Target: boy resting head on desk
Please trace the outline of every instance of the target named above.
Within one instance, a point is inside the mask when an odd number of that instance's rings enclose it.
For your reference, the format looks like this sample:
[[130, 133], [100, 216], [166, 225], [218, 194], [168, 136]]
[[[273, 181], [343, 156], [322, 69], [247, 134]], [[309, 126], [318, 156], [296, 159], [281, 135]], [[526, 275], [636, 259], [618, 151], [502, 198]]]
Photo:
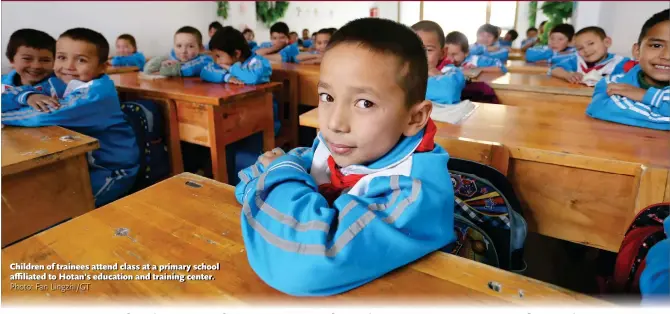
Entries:
[[105, 73], [109, 50], [108, 42], [100, 33], [84, 28], [75, 28], [64, 32], [59, 38], [56, 44], [55, 77], [49, 78], [49, 89], [27, 88], [6, 98], [4, 92], [2, 100], [2, 123], [6, 125], [34, 127], [58, 125], [89, 136], [98, 139], [100, 147], [88, 156], [90, 179], [96, 207], [104, 205], [125, 195], [133, 186], [139, 167], [139, 149], [136, 142], [135, 133], [124, 117], [114, 83]]
[[142, 53], [137, 51], [137, 46], [135, 38], [129, 34], [121, 34], [117, 39], [115, 44], [116, 48], [116, 56], [111, 57], [110, 64], [113, 66], [136, 66], [142, 69], [146, 62], [146, 57]]
[[482, 55], [497, 59], [504, 63], [509, 59], [509, 49], [502, 47], [498, 44], [499, 29], [495, 26], [490, 24], [484, 24], [477, 30], [477, 42], [472, 45], [469, 49], [472, 55]]
[[10, 37], [6, 51], [6, 56], [10, 62], [13, 69], [10, 73], [2, 76], [2, 88], [3, 94], [2, 102], [5, 103], [5, 90], [13, 89], [20, 90], [22, 86], [35, 86], [41, 89], [49, 89], [48, 78], [53, 77], [53, 71], [56, 40], [46, 33], [38, 30], [30, 29], [21, 29], [14, 32]]
[[295, 62], [295, 58], [300, 52], [297, 44], [290, 44], [289, 35], [289, 29], [287, 24], [283, 22], [277, 22], [270, 27], [271, 42], [266, 42], [252, 50], [257, 54], [265, 57], [269, 60], [275, 62]]
[[551, 29], [549, 37], [549, 44], [546, 46], [538, 46], [527, 49], [525, 57], [527, 62], [542, 64], [556, 64], [561, 62], [567, 58], [571, 58], [575, 52], [575, 48], [570, 46], [574, 36], [575, 31], [573, 26], [569, 24], [560, 24]]
[[670, 79], [670, 10], [666, 9], [652, 16], [643, 26], [637, 42], [633, 47], [633, 54], [635, 59], [639, 60], [639, 64], [626, 73], [607, 77], [599, 81], [595, 88], [592, 101], [585, 112], [590, 116], [599, 119], [635, 126], [663, 130], [670, 130], [670, 87], [668, 86]]
[[236, 188], [236, 198], [242, 205], [242, 232], [250, 265], [263, 281], [282, 292], [294, 295], [332, 295], [358, 287], [440, 248], [454, 241], [453, 222], [454, 195], [447, 166], [448, 154], [433, 142], [437, 126], [429, 119], [432, 105], [424, 99], [428, 77], [427, 58], [420, 40], [412, 30], [396, 22], [373, 17], [351, 21], [334, 34], [323, 59], [318, 87], [320, 132], [311, 148], [297, 148], [285, 154], [279, 149], [264, 153], [256, 164], [240, 172], [241, 181]]
[[577, 54], [573, 54], [566, 58], [561, 62], [552, 66], [548, 74], [575, 84], [585, 84], [593, 87], [603, 76], [620, 74], [624, 72], [624, 66], [630, 59], [625, 57], [608, 53], [608, 49], [611, 45], [612, 41], [601, 27], [591, 26], [582, 29], [575, 34], [575, 47], [577, 50]]
[[144, 69], [144, 73], [150, 73], [158, 72], [164, 76], [174, 76], [195, 77], [199, 76], [202, 69], [208, 63], [212, 61], [211, 57], [204, 53], [204, 47], [202, 41], [202, 34], [196, 28], [189, 26], [185, 26], [177, 30], [174, 37], [174, 47], [169, 56], [165, 57], [154, 57], [147, 63]]

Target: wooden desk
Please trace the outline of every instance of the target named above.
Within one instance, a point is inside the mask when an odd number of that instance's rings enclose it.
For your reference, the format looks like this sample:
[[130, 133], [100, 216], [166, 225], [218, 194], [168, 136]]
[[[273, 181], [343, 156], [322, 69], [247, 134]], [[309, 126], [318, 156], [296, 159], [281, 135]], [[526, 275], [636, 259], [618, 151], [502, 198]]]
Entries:
[[228, 182], [225, 146], [258, 132], [263, 132], [263, 150], [270, 150], [275, 147], [272, 101], [272, 91], [281, 84], [271, 83], [256, 85], [214, 84], [201, 81], [200, 78], [174, 78], [151, 80], [140, 79], [136, 73], [110, 75], [124, 100], [143, 99], [152, 99], [164, 105], [163, 113], [167, 122], [168, 146], [171, 158], [172, 174], [183, 173], [183, 164], [180, 145], [180, 140], [210, 148], [214, 178], [222, 182]]
[[298, 86], [297, 90], [298, 94], [298, 103], [303, 105], [318, 106], [319, 101], [317, 87], [320, 77], [320, 65], [305, 65], [285, 63], [272, 63], [273, 72], [289, 72], [297, 73], [298, 82]]
[[[576, 304], [604, 302], [528, 278], [444, 253], [435, 253], [352, 291], [329, 298], [296, 298], [285, 295], [273, 289], [261, 281], [249, 266], [240, 227], [240, 206], [235, 200], [233, 187], [191, 174], [181, 174], [56, 227], [2, 251], [2, 304], [16, 304], [30, 302], [97, 302], [140, 301], [144, 303], [191, 302], [222, 302], [230, 304], [287, 303], [299, 301], [334, 305], [366, 300], [376, 300], [418, 303], [428, 301], [444, 303], [462, 302], [466, 304], [533, 304], [553, 302]], [[31, 263], [39, 265], [64, 264], [69, 263], [82, 265], [123, 263], [134, 264], [220, 264], [221, 271], [192, 271], [188, 274], [212, 274], [216, 280], [208, 281], [90, 281], [90, 291], [65, 293], [34, 290], [27, 292], [10, 289], [9, 275], [18, 272], [9, 268], [11, 263]], [[487, 286], [491, 280], [502, 284], [501, 292], [495, 292]], [[146, 274], [147, 271], [119, 271], [103, 273]], [[80, 281], [53, 281], [53, 283], [79, 283]], [[187, 185], [188, 181], [197, 184], [200, 188]], [[67, 271], [66, 273], [80, 274], [84, 271]], [[127, 234], [121, 233], [119, 228], [127, 228]], [[18, 284], [34, 282], [11, 281]], [[45, 271], [25, 271], [40, 274]], [[519, 296], [519, 290], [523, 290], [523, 298]]]
[[546, 65], [540, 65], [529, 63], [524, 62], [526, 61], [520, 60], [509, 60], [506, 64], [507, 69], [511, 73], [520, 73], [531, 74], [546, 75], [550, 68]]
[[508, 73], [504, 75], [493, 73], [484, 73], [475, 80], [486, 82], [495, 90], [496, 94], [502, 103], [506, 105], [524, 107], [548, 107], [582, 114], [590, 102], [593, 92], [593, 88], [578, 84], [572, 84], [562, 80], [544, 75], [521, 73]]
[[106, 70], [107, 75], [113, 74], [128, 73], [135, 72], [139, 72], [139, 67], [133, 66], [108, 66]]
[[[70, 218], [75, 217], [94, 209], [94, 200], [90, 182], [86, 153], [99, 148], [99, 142], [95, 139], [60, 127], [24, 128], [4, 126], [1, 131], [2, 137], [2, 247]], [[64, 135], [69, 137], [61, 140]]]
[[525, 55], [523, 52], [519, 51], [510, 51], [509, 54], [508, 60], [514, 60], [512, 61], [520, 60], [524, 60], [525, 56]]
[[[501, 143], [509, 149], [510, 161], [508, 176], [524, 208], [524, 215], [530, 230], [545, 235], [615, 252], [619, 249], [624, 234], [635, 214], [647, 205], [670, 200], [670, 132], [639, 128], [592, 119], [588, 116], [562, 112], [558, 109], [528, 108], [488, 104], [481, 104], [470, 117], [456, 125], [437, 122], [439, 137]], [[300, 116], [300, 125], [317, 127], [318, 108]]]

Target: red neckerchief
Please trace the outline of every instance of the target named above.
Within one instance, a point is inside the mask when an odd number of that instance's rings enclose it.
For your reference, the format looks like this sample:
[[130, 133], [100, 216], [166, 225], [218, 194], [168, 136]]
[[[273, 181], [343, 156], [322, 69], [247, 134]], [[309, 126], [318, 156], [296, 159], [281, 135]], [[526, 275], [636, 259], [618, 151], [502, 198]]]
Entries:
[[453, 64], [453, 62], [447, 58], [445, 58], [438, 64], [437, 69], [441, 71], [443, 68], [444, 67], [448, 65]]
[[583, 65], [581, 65], [581, 69], [583, 73], [588, 73], [593, 70], [599, 70], [603, 68], [608, 64], [606, 63], [604, 64], [598, 65], [588, 68]]
[[[357, 174], [345, 175], [340, 171], [340, 167], [336, 165], [336, 164], [332, 156], [329, 156], [327, 161], [330, 172], [330, 183], [323, 184], [319, 186], [319, 191], [328, 201], [330, 205], [340, 196], [343, 190], [353, 187], [359, 180], [365, 176], [364, 174]], [[438, 129], [432, 119], [429, 119], [422, 139], [415, 151], [416, 152], [426, 152], [431, 151], [435, 148], [434, 137]]]
[[625, 73], [629, 72], [630, 70], [638, 64], [638, 61], [632, 60], [630, 60], [626, 62], [623, 67]]

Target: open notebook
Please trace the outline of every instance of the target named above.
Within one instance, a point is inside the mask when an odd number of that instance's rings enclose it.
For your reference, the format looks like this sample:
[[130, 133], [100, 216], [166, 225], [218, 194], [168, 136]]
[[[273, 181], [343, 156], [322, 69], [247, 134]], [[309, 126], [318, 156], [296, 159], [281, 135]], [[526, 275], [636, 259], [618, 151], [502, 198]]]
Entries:
[[431, 113], [431, 117], [433, 120], [452, 124], [457, 124], [465, 119], [471, 115], [478, 106], [470, 101], [468, 100], [464, 100], [458, 104], [448, 105], [440, 104], [433, 102], [433, 108]]

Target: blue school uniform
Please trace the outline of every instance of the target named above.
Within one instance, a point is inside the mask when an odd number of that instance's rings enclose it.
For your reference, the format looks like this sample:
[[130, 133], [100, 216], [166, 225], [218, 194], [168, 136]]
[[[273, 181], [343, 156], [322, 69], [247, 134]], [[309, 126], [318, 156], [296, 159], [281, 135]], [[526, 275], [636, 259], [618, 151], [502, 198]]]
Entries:
[[507, 69], [504, 63], [498, 59], [493, 58], [481, 55], [473, 55], [469, 54], [463, 61], [460, 66], [461, 68], [469, 64], [477, 68], [493, 67], [497, 67], [501, 69], [502, 73], [507, 73]]
[[561, 68], [569, 72], [576, 72], [585, 74], [593, 70], [599, 70], [604, 76], [609, 75], [615, 75], [624, 73], [624, 65], [630, 60], [629, 58], [608, 53], [605, 59], [592, 65], [587, 64], [579, 54], [575, 53], [570, 55], [562, 60], [561, 62], [553, 65], [547, 74], [551, 74], [551, 71], [556, 68]]
[[310, 48], [312, 45], [313, 44], [311, 39], [306, 39], [308, 40], [303, 40], [302, 43], [303, 47], [306, 48]]
[[562, 62], [568, 59], [573, 58], [576, 53], [576, 49], [573, 47], [568, 47], [559, 53], [554, 51], [548, 46], [538, 46], [527, 49], [525, 56], [526, 61], [531, 63], [546, 60], [551, 64], [557, 64]]
[[136, 66], [143, 70], [146, 60], [145, 56], [141, 52], [137, 52], [129, 56], [113, 56], [110, 62], [112, 66]]
[[255, 51], [257, 49], [258, 45], [255, 41], [248, 41], [249, 46], [252, 51]]
[[170, 54], [170, 59], [180, 61], [181, 67], [181, 76], [188, 77], [195, 77], [199, 76], [201, 71], [207, 63], [213, 62], [213, 59], [209, 55], [205, 54], [201, 54], [190, 60], [185, 62], [179, 60], [176, 55], [173, 49]]
[[512, 41], [508, 41], [503, 39], [499, 39], [498, 41], [498, 45], [501, 47], [507, 48], [511, 48], [513, 42]]
[[538, 38], [536, 37], [530, 37], [532, 38], [527, 38], [521, 41], [521, 45], [522, 47], [525, 46], [530, 43], [534, 43], [538, 41]]
[[18, 73], [14, 69], [11, 72], [5, 75], [2, 75], [1, 81], [2, 85], [2, 102], [3, 104], [7, 103], [8, 104], [12, 102], [14, 97], [19, 93], [25, 90], [34, 90], [40, 92], [44, 91], [46, 93], [51, 94], [55, 93], [51, 89], [51, 85], [49, 82], [49, 78], [55, 77], [53, 73], [41, 81], [33, 85], [22, 85], [20, 77]]
[[[646, 265], [640, 277], [640, 288], [643, 299], [643, 303], [655, 303], [659, 301], [667, 303], [670, 301], [670, 238], [667, 238], [653, 245], [646, 256]], [[670, 218], [666, 218], [664, 222], [664, 228], [666, 236], [670, 237]]]
[[509, 55], [509, 49], [505, 48], [497, 47], [500, 48], [496, 51], [490, 52], [485, 45], [480, 44], [478, 43], [470, 45], [469, 52], [470, 55], [481, 55], [500, 60], [500, 61], [504, 63], [508, 61]]
[[445, 105], [446, 104], [455, 104], [460, 103], [462, 90], [465, 86], [466, 79], [463, 73], [459, 68], [452, 66], [446, 66], [440, 71], [443, 72], [439, 75], [429, 77], [428, 80], [426, 95], [426, 99], [432, 102]]
[[[300, 52], [297, 42], [293, 44], [290, 44], [283, 48], [278, 52], [282, 58], [282, 62], [289, 63], [297, 63], [296, 58]], [[264, 42], [259, 46], [255, 49], [252, 49], [252, 52], [256, 52], [259, 49], [264, 48], [268, 48], [272, 47], [272, 42]]]
[[[100, 148], [88, 154], [88, 160], [91, 184], [96, 206], [101, 206], [124, 196], [133, 186], [139, 167], [139, 151], [133, 129], [126, 121], [121, 110], [117, 92], [113, 82], [107, 75], [103, 75], [99, 78], [83, 84], [65, 95], [66, 85], [59, 79], [55, 77], [49, 79], [49, 91], [26, 90], [16, 93], [12, 93], [13, 97], [6, 102], [3, 92], [2, 113], [2, 123], [6, 125], [34, 127], [58, 125], [89, 136], [98, 139]], [[41, 93], [58, 97], [61, 106], [51, 112], [40, 112], [35, 110], [27, 105], [28, 96], [35, 93]]]
[[591, 117], [613, 122], [635, 126], [661, 130], [670, 130], [670, 87], [659, 88], [649, 87], [641, 102], [634, 101], [625, 97], [617, 95], [608, 96], [607, 91], [607, 85], [611, 83], [621, 83], [631, 85], [637, 87], [641, 87], [639, 79], [640, 72], [642, 71], [640, 65], [636, 65], [628, 73], [606, 77], [598, 82], [594, 91], [592, 101], [587, 108], [586, 113]]
[[[365, 284], [397, 268], [412, 262], [455, 241], [453, 207], [454, 195], [447, 166], [449, 154], [433, 142], [436, 127], [431, 120], [426, 128], [413, 137], [403, 137], [395, 147], [381, 158], [366, 165], [351, 165], [340, 169], [336, 165], [320, 134], [310, 148], [297, 148], [273, 161], [267, 168], [258, 162], [238, 174], [241, 180], [236, 187], [236, 198], [243, 206], [241, 217], [242, 234], [250, 266], [265, 283], [282, 292], [298, 296], [320, 296], [338, 294]], [[365, 175], [355, 183], [343, 183], [343, 175]]]

